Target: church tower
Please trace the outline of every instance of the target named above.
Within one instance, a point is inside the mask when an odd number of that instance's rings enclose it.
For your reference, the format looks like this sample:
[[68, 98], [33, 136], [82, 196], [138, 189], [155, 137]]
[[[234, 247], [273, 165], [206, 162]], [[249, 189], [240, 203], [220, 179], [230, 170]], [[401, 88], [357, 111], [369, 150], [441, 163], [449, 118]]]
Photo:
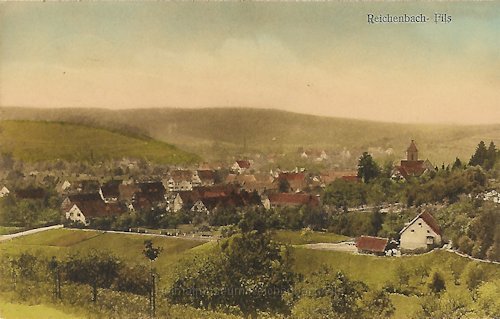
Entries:
[[407, 161], [418, 161], [418, 150], [415, 144], [414, 140], [411, 140], [410, 146], [408, 148], [406, 153], [407, 157]]

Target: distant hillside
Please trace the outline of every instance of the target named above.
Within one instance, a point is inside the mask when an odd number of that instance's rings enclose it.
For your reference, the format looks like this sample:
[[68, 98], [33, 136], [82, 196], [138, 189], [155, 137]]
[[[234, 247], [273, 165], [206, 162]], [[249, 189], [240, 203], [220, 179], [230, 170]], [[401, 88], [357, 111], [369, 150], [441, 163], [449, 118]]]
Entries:
[[64, 123], [29, 121], [8, 121], [0, 121], [0, 152], [12, 153], [15, 158], [30, 162], [60, 159], [71, 161], [79, 161], [113, 159], [120, 159], [124, 157], [139, 159], [143, 158], [159, 163], [183, 164], [195, 162], [199, 160], [197, 156], [180, 150], [176, 147], [150, 138], [132, 135], [126, 135], [108, 130], [79, 125]]
[[411, 139], [416, 139], [422, 158], [428, 158], [436, 164], [453, 162], [457, 155], [467, 162], [480, 140], [500, 142], [500, 125], [431, 125], [386, 123], [316, 116], [266, 109], [235, 108], [177, 109], [151, 109], [121, 110], [115, 111], [103, 109], [42, 109], [2, 108], [0, 112], [0, 116], [4, 118], [57, 120], [88, 124], [147, 135], [178, 146], [186, 150], [209, 156], [219, 149], [233, 153], [246, 151], [283, 152], [296, 151], [298, 147], [324, 149], [328, 151], [340, 151], [345, 147], [354, 154], [372, 148], [393, 149], [395, 158], [402, 157]]

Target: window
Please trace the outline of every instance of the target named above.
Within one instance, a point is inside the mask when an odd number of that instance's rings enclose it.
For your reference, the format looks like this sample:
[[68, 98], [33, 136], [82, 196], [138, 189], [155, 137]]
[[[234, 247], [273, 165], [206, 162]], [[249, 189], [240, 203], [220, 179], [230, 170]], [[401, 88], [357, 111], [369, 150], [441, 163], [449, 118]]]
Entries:
[[430, 232], [428, 229], [427, 231], [428, 235]]
[[417, 224], [421, 227], [422, 227], [422, 223], [420, 222]]
[[414, 229], [412, 229], [411, 232], [414, 232]]

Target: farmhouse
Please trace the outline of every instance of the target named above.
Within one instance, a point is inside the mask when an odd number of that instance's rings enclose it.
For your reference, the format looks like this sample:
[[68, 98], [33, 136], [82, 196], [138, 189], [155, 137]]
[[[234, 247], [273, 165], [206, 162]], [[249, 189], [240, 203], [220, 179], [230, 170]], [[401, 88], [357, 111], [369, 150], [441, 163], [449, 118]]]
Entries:
[[417, 216], [404, 227], [400, 232], [400, 247], [402, 251], [424, 250], [428, 250], [440, 245], [442, 241], [441, 235], [441, 230], [437, 222], [429, 212], [423, 212]]
[[88, 226], [92, 219], [100, 217], [106, 217], [120, 215], [125, 211], [117, 203], [113, 203], [107, 204], [103, 202], [95, 201], [85, 201], [73, 205], [67, 213], [66, 211], [66, 219], [74, 222], [78, 222]]
[[356, 239], [356, 245], [359, 253], [365, 253], [379, 255], [385, 255], [385, 250], [387, 249], [388, 239], [384, 238], [368, 236], [362, 236]]

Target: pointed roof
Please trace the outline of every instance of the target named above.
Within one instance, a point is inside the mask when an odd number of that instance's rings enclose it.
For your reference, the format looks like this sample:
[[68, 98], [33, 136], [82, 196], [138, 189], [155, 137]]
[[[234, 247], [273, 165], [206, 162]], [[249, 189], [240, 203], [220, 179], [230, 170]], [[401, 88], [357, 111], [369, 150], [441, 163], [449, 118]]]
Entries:
[[400, 235], [420, 218], [437, 234], [441, 236], [442, 235], [441, 230], [437, 222], [431, 214], [427, 212], [423, 212], [418, 215], [400, 231]]
[[411, 142], [407, 150], [409, 152], [418, 152], [418, 149], [417, 148], [414, 140], [411, 140]]

